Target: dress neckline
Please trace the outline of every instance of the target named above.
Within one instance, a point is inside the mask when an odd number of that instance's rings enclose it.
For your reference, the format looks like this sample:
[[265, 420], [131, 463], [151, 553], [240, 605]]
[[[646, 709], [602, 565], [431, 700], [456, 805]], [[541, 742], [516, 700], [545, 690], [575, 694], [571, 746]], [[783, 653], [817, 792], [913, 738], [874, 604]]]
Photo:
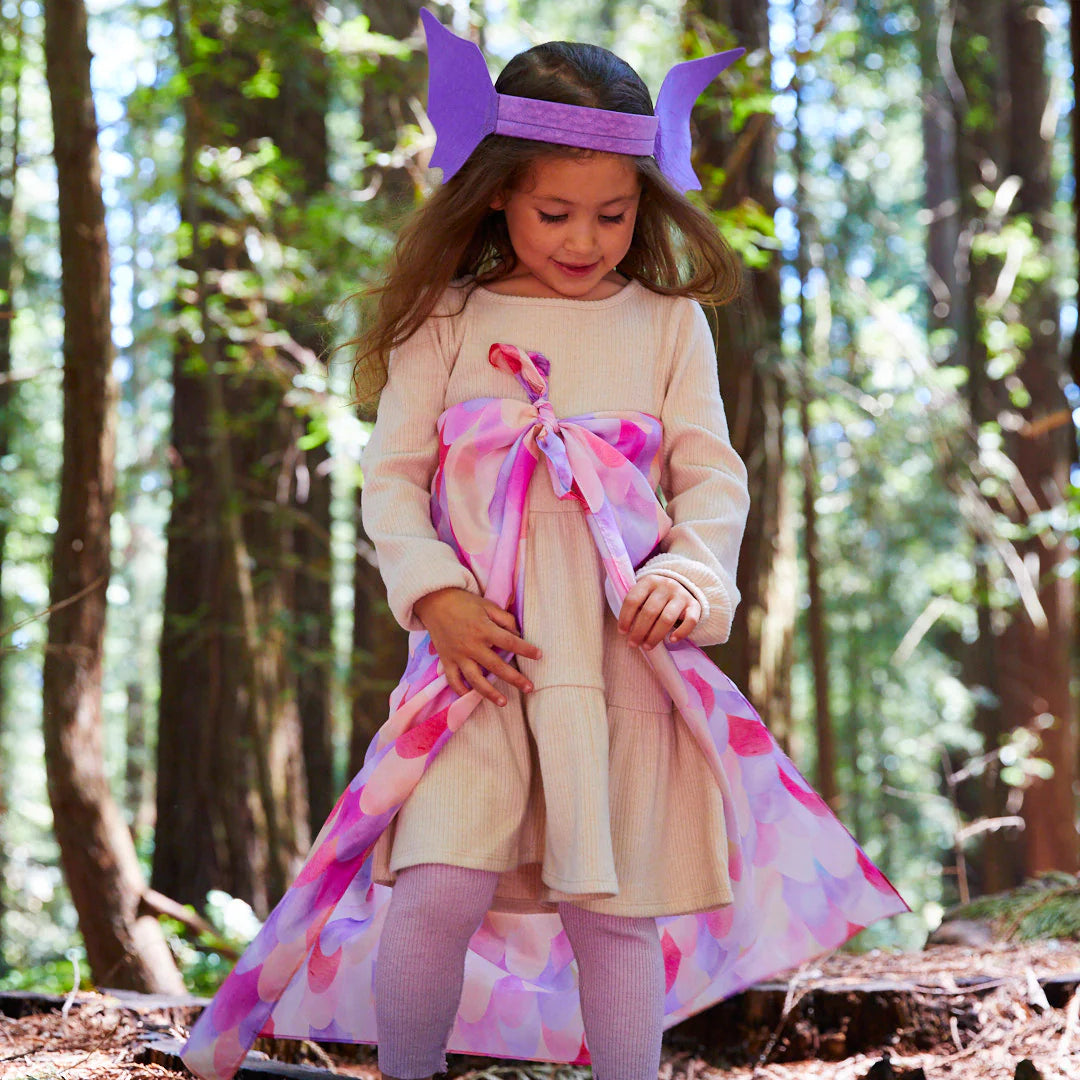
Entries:
[[612, 306], [623, 302], [631, 294], [643, 287], [637, 279], [630, 279], [619, 291], [607, 297], [593, 300], [585, 300], [569, 297], [545, 297], [521, 296], [496, 292], [482, 285], [477, 286], [474, 291], [492, 301], [523, 305], [537, 305], [594, 309]]

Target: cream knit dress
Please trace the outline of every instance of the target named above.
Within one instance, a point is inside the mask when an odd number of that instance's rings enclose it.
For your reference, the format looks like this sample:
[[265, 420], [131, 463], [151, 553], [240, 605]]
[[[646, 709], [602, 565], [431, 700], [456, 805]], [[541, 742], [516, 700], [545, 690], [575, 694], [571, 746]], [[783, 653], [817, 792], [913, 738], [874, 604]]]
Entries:
[[[484, 699], [431, 765], [374, 851], [374, 880], [392, 885], [396, 871], [416, 863], [439, 862], [501, 872], [496, 910], [549, 910], [558, 900], [573, 900], [589, 910], [616, 915], [649, 916], [708, 910], [731, 902], [727, 840], [721, 797], [704, 759], [639, 650], [629, 647], [604, 599], [602, 564], [578, 503], [555, 499], [546, 468], [538, 462], [529, 490], [523, 637], [543, 650], [539, 661], [518, 657], [516, 662], [535, 687], [528, 695], [496, 679], [508, 705], [500, 708]], [[498, 341], [543, 353], [550, 361], [549, 395], [556, 417], [635, 409], [659, 416], [664, 428], [661, 489], [674, 524], [659, 551], [636, 571], [675, 577], [699, 599], [703, 615], [689, 639], [701, 646], [726, 640], [739, 596], [734, 578], [748, 506], [745, 467], [729, 443], [709, 325], [699, 305], [687, 299], [661, 296], [632, 281], [611, 297], [595, 301], [507, 296], [479, 287], [459, 314], [465, 291], [451, 287], [423, 327], [393, 354], [374, 430], [363, 456], [362, 514], [397, 621], [408, 630], [424, 629], [412, 610], [418, 597], [450, 585], [480, 593], [476, 579], [434, 533], [428, 507], [430, 482], [439, 458], [435, 420], [446, 407], [476, 397], [528, 398], [520, 383], [487, 363], [490, 344]]]

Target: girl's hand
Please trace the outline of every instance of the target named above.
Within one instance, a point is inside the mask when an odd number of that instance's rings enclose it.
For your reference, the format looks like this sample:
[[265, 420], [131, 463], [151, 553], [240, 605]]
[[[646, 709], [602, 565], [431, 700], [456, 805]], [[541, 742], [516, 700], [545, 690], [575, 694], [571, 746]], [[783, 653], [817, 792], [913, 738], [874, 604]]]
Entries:
[[676, 642], [690, 634], [701, 617], [701, 606], [692, 593], [676, 580], [660, 575], [645, 574], [628, 592], [621, 608], [618, 620], [618, 632], [627, 634], [628, 644], [651, 650], [670, 633], [670, 642]]
[[507, 701], [484, 675], [484, 669], [527, 693], [534, 689], [527, 678], [516, 668], [502, 659], [494, 649], [501, 648], [535, 659], [541, 658], [541, 650], [518, 636], [515, 617], [491, 601], [460, 588], [448, 587], [425, 595], [414, 603], [414, 612], [431, 636], [432, 644], [440, 658], [449, 684], [456, 693], [463, 696], [471, 688], [501, 707]]

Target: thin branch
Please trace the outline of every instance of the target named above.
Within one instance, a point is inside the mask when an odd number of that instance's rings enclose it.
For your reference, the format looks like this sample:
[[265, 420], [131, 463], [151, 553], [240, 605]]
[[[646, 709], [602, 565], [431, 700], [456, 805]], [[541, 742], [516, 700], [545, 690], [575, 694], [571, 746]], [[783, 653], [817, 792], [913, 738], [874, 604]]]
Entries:
[[232, 946], [222, 941], [219, 932], [206, 920], [171, 898], [153, 889], [147, 888], [142, 893], [139, 903], [141, 909], [155, 916], [162, 916], [176, 920], [194, 934], [213, 939], [206, 947], [230, 960], [239, 960], [240, 952]]
[[106, 581], [107, 575], [102, 575], [76, 593], [6, 628], [0, 630], [0, 639], [12, 634], [23, 627], [71, 604], [76, 602], [103, 585]]
[[51, 374], [62, 375], [62, 371], [59, 367], [49, 366], [25, 371], [17, 371], [0, 374], [0, 385], [12, 384], [33, 379], [43, 375]]

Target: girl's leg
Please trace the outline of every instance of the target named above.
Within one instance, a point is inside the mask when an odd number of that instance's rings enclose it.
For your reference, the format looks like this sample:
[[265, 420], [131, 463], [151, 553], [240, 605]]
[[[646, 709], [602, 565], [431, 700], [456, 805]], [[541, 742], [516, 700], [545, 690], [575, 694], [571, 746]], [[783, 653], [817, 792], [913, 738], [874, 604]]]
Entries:
[[467, 944], [492, 903], [499, 873], [434, 863], [412, 866], [398, 872], [381, 937], [375, 973], [375, 995], [379, 1068], [385, 1075], [403, 1080], [419, 1080], [446, 1069], [445, 1049], [461, 999]]
[[665, 992], [665, 968], [655, 919], [595, 914], [569, 902], [559, 903], [559, 912], [579, 966], [579, 982], [584, 1027], [592, 1061], [595, 1080], [656, 1080], [659, 1068]]

